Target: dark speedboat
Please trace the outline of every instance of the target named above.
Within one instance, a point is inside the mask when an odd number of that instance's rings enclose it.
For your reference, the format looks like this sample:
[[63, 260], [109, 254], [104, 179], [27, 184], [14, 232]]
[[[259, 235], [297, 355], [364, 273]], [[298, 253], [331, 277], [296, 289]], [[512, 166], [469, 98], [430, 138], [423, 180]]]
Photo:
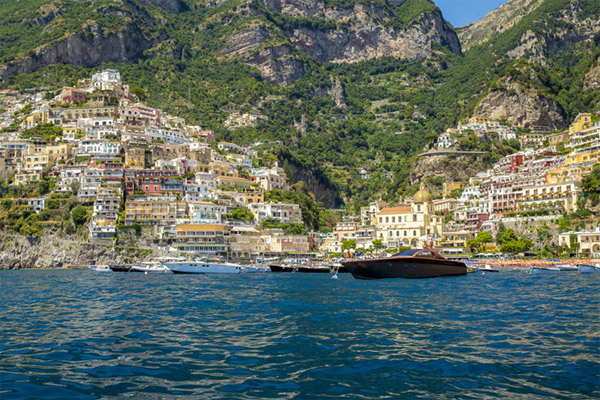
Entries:
[[467, 267], [463, 262], [450, 260], [443, 258], [435, 249], [424, 249], [422, 250], [411, 250], [386, 258], [345, 261], [343, 264], [352, 274], [357, 279], [407, 278], [427, 278], [444, 276], [467, 275]]
[[112, 265], [112, 264], [108, 267], [114, 272], [130, 272], [132, 267], [131, 265]]

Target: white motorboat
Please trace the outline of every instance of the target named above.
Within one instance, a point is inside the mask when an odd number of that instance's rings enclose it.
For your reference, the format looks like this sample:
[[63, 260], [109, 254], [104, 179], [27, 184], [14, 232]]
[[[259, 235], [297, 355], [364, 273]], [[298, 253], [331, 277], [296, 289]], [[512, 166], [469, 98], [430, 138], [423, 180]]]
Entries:
[[589, 264], [578, 264], [578, 268], [580, 273], [595, 273], [600, 272], [600, 267]]
[[260, 273], [271, 272], [270, 268], [268, 266], [254, 265], [243, 265], [242, 268], [241, 272], [244, 273]]
[[563, 272], [572, 271], [577, 271], [578, 269], [578, 267], [574, 265], [566, 264], [562, 264], [564, 265], [558, 265], [556, 266], [559, 270]]
[[92, 271], [97, 272], [112, 272], [112, 271], [108, 265], [90, 265], [89, 269]]
[[555, 267], [532, 267], [530, 270], [530, 274], [540, 275], [541, 274], [555, 274], [560, 272], [560, 269]]
[[167, 261], [162, 264], [175, 274], [238, 274], [243, 272], [243, 267], [238, 264], [218, 261], [198, 260], [191, 261]]
[[141, 264], [132, 266], [131, 271], [139, 272], [158, 273], [163, 273], [170, 272], [168, 268], [160, 262], [156, 261], [151, 261], [147, 262], [142, 262]]

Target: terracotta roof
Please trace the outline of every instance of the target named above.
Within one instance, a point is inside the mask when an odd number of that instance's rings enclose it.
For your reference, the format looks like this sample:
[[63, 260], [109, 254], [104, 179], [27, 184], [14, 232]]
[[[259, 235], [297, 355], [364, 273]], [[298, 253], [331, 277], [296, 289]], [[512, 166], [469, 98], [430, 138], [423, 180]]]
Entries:
[[408, 205], [402, 205], [402, 206], [383, 208], [380, 212], [380, 214], [384, 214], [403, 213], [410, 212], [412, 208]]

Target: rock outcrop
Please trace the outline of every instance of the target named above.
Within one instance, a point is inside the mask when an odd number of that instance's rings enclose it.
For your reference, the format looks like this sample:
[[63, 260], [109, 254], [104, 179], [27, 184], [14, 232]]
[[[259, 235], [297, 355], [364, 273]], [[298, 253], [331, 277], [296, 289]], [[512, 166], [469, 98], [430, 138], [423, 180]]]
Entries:
[[550, 32], [534, 32], [534, 30], [527, 30], [521, 36], [519, 41], [514, 48], [507, 53], [511, 58], [516, 59], [524, 58], [528, 60], [544, 66], [548, 65], [547, 59], [550, 54], [560, 51], [567, 51], [584, 42], [591, 42], [596, 34], [600, 33], [600, 21], [597, 16], [591, 16], [586, 14], [581, 8], [578, 2], [573, 2], [558, 15], [550, 18], [554, 18], [553, 25], [558, 26]]
[[417, 184], [431, 177], [439, 177], [443, 179], [447, 182], [460, 181], [471, 177], [483, 170], [490, 167], [490, 164], [485, 162], [482, 157], [474, 156], [466, 156], [462, 155], [454, 157], [449, 157], [445, 155], [436, 155], [432, 156], [423, 156], [419, 157], [414, 168], [412, 170], [410, 177], [410, 182], [412, 185]]
[[596, 65], [594, 65], [586, 75], [583, 84], [583, 90], [589, 90], [593, 89], [598, 90], [600, 89], [600, 58], [596, 61]]
[[[460, 55], [461, 49], [457, 35], [443, 19], [440, 10], [434, 7], [420, 14], [411, 24], [404, 26], [394, 25], [394, 15], [374, 2], [356, 2], [350, 7], [335, 7], [313, 0], [263, 0], [263, 5], [273, 12], [283, 15], [286, 22], [275, 28], [256, 23], [232, 34], [227, 40], [227, 45], [220, 50], [221, 55], [239, 57], [247, 63], [258, 67], [264, 79], [273, 84], [287, 83], [303, 76], [307, 70], [302, 59], [308, 56], [323, 62], [345, 62], [349, 63], [390, 56], [409, 60], [429, 58], [434, 54], [436, 46], [445, 46], [455, 53]], [[244, 11], [249, 15], [261, 15], [262, 11], [253, 8]], [[403, 0], [392, 2], [392, 7], [401, 7]], [[282, 41], [281, 35], [286, 36]]]
[[11, 235], [0, 232], [0, 269], [43, 268], [60, 268], [70, 266], [85, 266], [93, 264], [126, 264], [139, 262], [157, 255], [148, 251], [144, 253], [133, 249], [120, 248], [86, 243], [80, 243], [76, 241], [49, 236], [38, 238], [32, 238], [19, 235]]
[[[336, 62], [354, 62], [389, 56], [405, 59], [416, 59], [427, 58], [434, 54], [434, 44], [447, 45], [450, 50], [458, 55], [461, 51], [460, 43], [456, 34], [444, 21], [438, 8], [424, 13], [408, 27], [401, 27], [391, 24], [393, 17], [388, 11], [373, 3], [357, 2], [350, 8], [326, 8], [319, 2], [308, 0], [266, 0], [266, 5], [283, 14], [301, 18], [316, 17], [334, 24], [339, 23], [335, 29], [320, 29], [314, 25], [296, 27], [285, 32], [291, 41], [304, 53], [321, 61]], [[397, 1], [394, 7], [400, 7], [404, 1]]]
[[536, 9], [542, 4], [544, 0], [511, 0], [488, 14], [481, 19], [477, 21], [457, 29], [458, 36], [464, 51], [468, 51], [471, 48], [487, 41], [494, 36], [510, 29], [522, 20], [522, 18]]
[[106, 32], [96, 23], [92, 21], [81, 32], [73, 34], [64, 39], [39, 47], [34, 54], [0, 67], [0, 80], [6, 80], [9, 76], [36, 71], [49, 65], [61, 63], [83, 66], [93, 66], [103, 62], [126, 61], [132, 61], [139, 57], [153, 43], [146, 39], [140, 29], [133, 23], [126, 24], [119, 32]]
[[161, 8], [170, 13], [178, 13], [188, 8], [182, 0], [137, 0], [143, 5], [152, 5], [157, 6]]
[[524, 128], [551, 130], [561, 129], [565, 127], [564, 113], [558, 104], [554, 100], [544, 97], [534, 88], [525, 88], [522, 84], [513, 82], [507, 84], [507, 89], [497, 90], [490, 93], [480, 102], [474, 113], [474, 116], [489, 119], [498, 119], [505, 118], [512, 124], [519, 127]]

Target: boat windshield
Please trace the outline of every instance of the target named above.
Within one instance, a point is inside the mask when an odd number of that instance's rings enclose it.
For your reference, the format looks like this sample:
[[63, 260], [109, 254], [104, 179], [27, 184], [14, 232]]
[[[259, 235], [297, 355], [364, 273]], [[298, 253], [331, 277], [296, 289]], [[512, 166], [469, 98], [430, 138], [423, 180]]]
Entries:
[[406, 250], [408, 251], [403, 251], [405, 252], [395, 254], [394, 256], [412, 256], [420, 250]]

